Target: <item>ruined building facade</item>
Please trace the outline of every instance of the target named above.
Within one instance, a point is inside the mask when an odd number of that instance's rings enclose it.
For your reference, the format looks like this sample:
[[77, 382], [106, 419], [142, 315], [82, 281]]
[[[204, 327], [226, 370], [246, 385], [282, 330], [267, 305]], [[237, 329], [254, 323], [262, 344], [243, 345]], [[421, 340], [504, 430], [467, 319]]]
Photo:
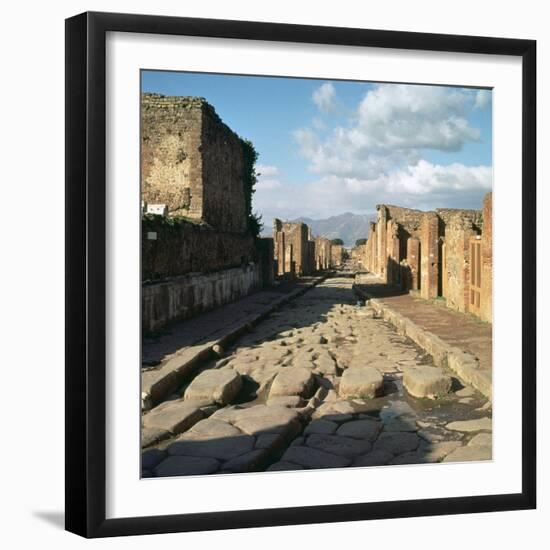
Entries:
[[376, 274], [385, 282], [406, 290], [418, 291], [423, 298], [430, 299], [440, 297], [445, 299], [447, 306], [458, 311], [471, 313], [486, 321], [492, 322], [492, 194], [488, 193], [484, 198], [482, 210], [438, 209], [428, 212], [387, 205], [377, 205], [378, 220], [370, 224], [370, 233], [366, 244], [362, 247], [363, 265], [367, 270]]
[[237, 299], [273, 281], [273, 242], [255, 237], [248, 229], [248, 209], [245, 176], [245, 143], [218, 116], [213, 107], [202, 98], [190, 97], [168, 97], [155, 94], [141, 94], [141, 175], [142, 199], [145, 215], [142, 221], [142, 316], [144, 331], [156, 330], [171, 321], [188, 317]]
[[166, 204], [169, 216], [180, 216], [201, 221], [221, 231], [242, 233], [246, 231], [247, 217], [243, 175], [244, 165], [242, 140], [220, 120], [213, 107], [202, 98], [163, 96], [156, 94], [143, 94], [141, 114], [141, 162], [142, 198], [146, 203]]
[[[284, 222], [278, 219], [273, 219], [273, 228], [274, 256], [277, 276], [300, 276], [309, 275], [319, 271], [327, 270], [339, 266], [334, 260], [339, 255], [333, 252], [333, 246], [328, 238], [320, 237], [314, 237], [310, 229], [305, 223], [295, 222]], [[342, 251], [340, 250], [340, 259]]]

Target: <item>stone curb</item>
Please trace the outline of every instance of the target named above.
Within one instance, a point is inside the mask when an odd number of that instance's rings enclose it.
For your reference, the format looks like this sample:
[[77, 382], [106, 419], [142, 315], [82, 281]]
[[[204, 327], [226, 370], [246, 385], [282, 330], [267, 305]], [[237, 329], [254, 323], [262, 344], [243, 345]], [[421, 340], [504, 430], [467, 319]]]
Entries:
[[294, 290], [267, 305], [262, 311], [251, 314], [234, 324], [228, 326], [214, 334], [212, 339], [207, 342], [188, 347], [180, 352], [176, 352], [164, 365], [158, 369], [142, 372], [141, 377], [141, 391], [142, 411], [149, 410], [160, 403], [173, 393], [185, 380], [198, 364], [208, 359], [214, 355], [213, 347], [217, 345], [223, 347], [228, 345], [277, 309], [313, 288], [326, 279], [331, 273], [326, 273], [300, 288]]
[[433, 333], [422, 328], [408, 318], [399, 313], [354, 284], [352, 288], [355, 293], [363, 299], [367, 299], [377, 314], [396, 328], [398, 333], [408, 337], [432, 356], [434, 363], [438, 366], [451, 369], [464, 382], [472, 386], [491, 401], [492, 397], [492, 376], [480, 367], [478, 359], [470, 353], [450, 345]]

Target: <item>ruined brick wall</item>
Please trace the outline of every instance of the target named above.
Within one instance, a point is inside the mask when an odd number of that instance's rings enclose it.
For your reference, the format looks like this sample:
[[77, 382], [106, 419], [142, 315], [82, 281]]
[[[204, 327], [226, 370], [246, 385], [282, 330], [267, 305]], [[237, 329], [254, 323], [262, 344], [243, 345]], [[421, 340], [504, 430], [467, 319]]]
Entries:
[[399, 233], [399, 226], [395, 220], [389, 219], [386, 225], [386, 239], [387, 247], [386, 251], [387, 263], [387, 283], [396, 286], [401, 286], [400, 252], [401, 252]]
[[[408, 290], [419, 290], [423, 298], [445, 297], [448, 306], [462, 312], [471, 312], [486, 320], [492, 320], [492, 228], [491, 193], [484, 198], [483, 210], [443, 208], [428, 212], [391, 205], [377, 205], [378, 216], [376, 222], [371, 224], [364, 255], [365, 267], [387, 283]], [[480, 308], [475, 310], [469, 307], [470, 273], [470, 241], [481, 234], [482, 251]]]
[[330, 268], [331, 256], [331, 244], [329, 239], [322, 237], [315, 237], [314, 241], [315, 243], [315, 267], [316, 271], [321, 271], [326, 270]]
[[244, 161], [242, 144], [240, 138], [219, 119], [210, 105], [203, 104], [202, 145], [201, 149], [203, 160], [203, 219], [212, 226], [225, 231], [236, 232], [245, 232], [247, 228], [247, 218], [244, 182]]
[[331, 245], [331, 266], [334, 267], [339, 267], [342, 265], [343, 261], [343, 245]]
[[203, 210], [202, 199], [202, 162], [200, 152], [202, 128], [202, 101], [196, 98], [184, 98], [166, 97], [155, 94], [142, 94], [141, 103], [141, 174], [142, 198], [146, 203], [166, 204], [171, 214], [180, 215], [201, 220]]
[[435, 212], [425, 212], [422, 218], [420, 231], [421, 253], [421, 296], [427, 299], [436, 298], [439, 294], [439, 249], [440, 219]]
[[421, 266], [420, 263], [421, 258], [420, 249], [420, 242], [419, 238], [413, 237], [407, 238], [407, 249], [406, 262], [410, 270], [410, 277], [408, 283], [404, 290], [413, 290], [415, 291], [420, 289]]
[[194, 223], [183, 220], [172, 221], [156, 216], [142, 222], [142, 280], [160, 280], [193, 272], [212, 272], [235, 267], [257, 261], [259, 257], [254, 238], [248, 234], [228, 233], [218, 231], [204, 224]]
[[274, 256], [274, 240], [271, 238], [258, 238], [256, 241], [256, 247], [258, 251], [262, 277], [262, 286], [267, 287], [273, 284], [275, 276], [274, 265], [275, 267]]
[[481, 231], [483, 226], [483, 216], [481, 210], [469, 209], [461, 209], [439, 208], [434, 210], [443, 222], [442, 228], [443, 230], [443, 234], [445, 234], [445, 228], [451, 221], [457, 217], [461, 218], [465, 222], [469, 222], [476, 231]]
[[483, 229], [481, 238], [482, 274], [481, 297], [480, 318], [485, 321], [492, 322], [492, 290], [493, 268], [492, 233], [492, 193], [487, 193], [484, 198], [483, 205]]
[[422, 218], [424, 212], [419, 210], [401, 207], [393, 205], [382, 205], [385, 207], [388, 214], [388, 218], [393, 220], [395, 222], [408, 233], [408, 236], [418, 236], [420, 230]]
[[203, 98], [191, 97], [172, 97], [155, 94], [142, 94], [141, 111], [141, 157], [142, 199], [148, 203], [167, 204], [170, 216], [181, 216], [202, 220], [218, 230], [232, 232], [245, 232], [247, 227], [247, 216], [243, 175], [244, 167], [242, 143], [239, 137], [222, 122], [213, 108]]
[[442, 262], [442, 296], [445, 297], [447, 306], [461, 312], [467, 312], [469, 308], [470, 252], [470, 239], [478, 234], [476, 227], [472, 224], [471, 218], [456, 212], [448, 218], [445, 227], [445, 235], [444, 250]]
[[383, 282], [387, 282], [387, 225], [388, 213], [385, 205], [377, 205], [378, 216], [377, 221], [377, 239], [376, 262], [376, 274], [381, 278]]
[[278, 275], [293, 274], [300, 276], [310, 273], [311, 257], [310, 245], [308, 239], [309, 233], [309, 229], [307, 225], [303, 223], [282, 222], [281, 220], [275, 219], [273, 225], [274, 254], [277, 262], [277, 267]]

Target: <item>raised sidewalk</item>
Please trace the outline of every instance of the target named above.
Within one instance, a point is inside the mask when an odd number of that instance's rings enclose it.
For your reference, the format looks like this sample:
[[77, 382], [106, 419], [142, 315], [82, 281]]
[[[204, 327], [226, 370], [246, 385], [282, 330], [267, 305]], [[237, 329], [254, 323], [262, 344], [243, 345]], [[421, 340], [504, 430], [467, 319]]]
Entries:
[[165, 332], [155, 338], [145, 338], [142, 347], [142, 363], [141, 388], [142, 408], [146, 410], [161, 402], [177, 389], [199, 363], [215, 354], [214, 346], [225, 346], [282, 305], [302, 294], [325, 279], [328, 274], [318, 276], [304, 277], [272, 288], [257, 292], [234, 302], [204, 313], [194, 318], [172, 324]]
[[471, 315], [454, 311], [435, 301], [425, 300], [408, 293], [399, 292], [384, 284], [373, 275], [357, 275], [354, 287], [357, 294], [370, 301], [377, 314], [395, 326], [400, 333], [407, 336], [433, 356], [435, 364], [452, 369], [462, 380], [475, 388], [488, 398], [492, 400], [492, 325], [481, 321]]

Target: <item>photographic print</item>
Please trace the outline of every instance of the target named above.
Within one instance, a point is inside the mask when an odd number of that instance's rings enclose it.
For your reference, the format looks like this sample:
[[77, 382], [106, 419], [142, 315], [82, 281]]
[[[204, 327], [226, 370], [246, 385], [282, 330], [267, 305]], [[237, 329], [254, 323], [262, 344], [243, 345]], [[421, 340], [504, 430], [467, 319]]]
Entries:
[[341, 468], [392, 467], [417, 464], [492, 460], [492, 90], [411, 83], [394, 83], [142, 70], [140, 103], [142, 339], [141, 392], [141, 474], [143, 478]]

